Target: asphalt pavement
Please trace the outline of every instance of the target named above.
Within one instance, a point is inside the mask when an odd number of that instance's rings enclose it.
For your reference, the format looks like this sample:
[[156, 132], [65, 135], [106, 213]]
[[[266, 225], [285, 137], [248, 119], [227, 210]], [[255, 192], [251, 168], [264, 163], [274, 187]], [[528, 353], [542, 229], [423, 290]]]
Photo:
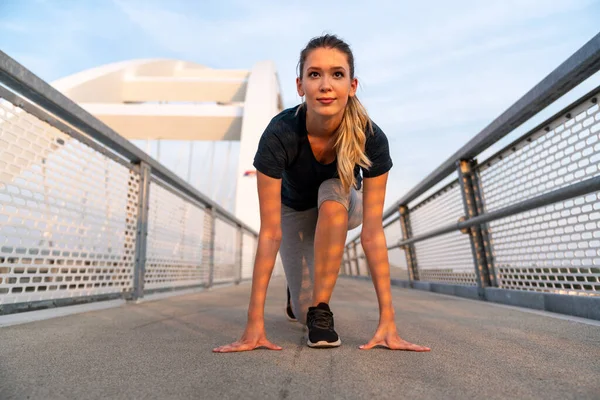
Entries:
[[359, 350], [358, 346], [367, 342], [374, 333], [378, 320], [377, 302], [372, 283], [340, 277], [331, 302], [337, 330], [343, 342], [341, 347], [333, 349], [311, 349], [306, 346], [301, 325], [287, 321], [284, 315], [285, 282], [279, 277], [270, 286], [265, 310], [268, 339], [283, 347], [282, 351], [259, 350], [232, 354], [214, 354], [212, 348], [236, 340], [244, 330], [250, 284], [218, 288], [206, 291], [0, 328], [0, 399], [383, 399], [600, 399], [600, 326], [487, 303], [415, 290], [393, 288], [393, 298], [400, 335], [407, 340], [431, 347], [430, 353], [416, 353], [383, 349]]

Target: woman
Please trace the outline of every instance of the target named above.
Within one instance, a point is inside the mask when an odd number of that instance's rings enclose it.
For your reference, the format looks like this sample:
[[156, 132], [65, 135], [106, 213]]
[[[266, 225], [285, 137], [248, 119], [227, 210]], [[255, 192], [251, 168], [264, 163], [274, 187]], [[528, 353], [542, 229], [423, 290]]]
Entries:
[[369, 349], [378, 345], [400, 350], [425, 351], [430, 349], [403, 340], [398, 336], [392, 303], [388, 256], [382, 223], [383, 208], [388, 172], [392, 166], [386, 135], [370, 119], [356, 96], [358, 82], [354, 75], [354, 57], [348, 45], [334, 35], [325, 35], [311, 40], [300, 55], [297, 91], [305, 100], [301, 105], [283, 111], [272, 120], [261, 137], [254, 162], [257, 172], [261, 224], [246, 329], [238, 342], [216, 348], [215, 352], [247, 351], [260, 347], [276, 350], [282, 349], [267, 339], [264, 327], [264, 306], [267, 289], [278, 250], [281, 257], [288, 284], [293, 314], [308, 327], [307, 344], [311, 347], [338, 347], [342, 342], [334, 328], [333, 315], [328, 305], [339, 273], [347, 231], [363, 224], [361, 239], [379, 302], [380, 320], [375, 336], [360, 349]]

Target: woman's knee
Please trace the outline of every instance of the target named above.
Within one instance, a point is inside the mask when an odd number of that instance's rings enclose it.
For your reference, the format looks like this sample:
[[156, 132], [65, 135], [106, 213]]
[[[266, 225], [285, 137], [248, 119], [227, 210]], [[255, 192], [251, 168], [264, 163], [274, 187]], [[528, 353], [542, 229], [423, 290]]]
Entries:
[[331, 201], [341, 204], [344, 208], [347, 213], [350, 203], [350, 192], [345, 191], [342, 184], [340, 179], [336, 178], [332, 178], [325, 181], [320, 185], [318, 193], [318, 207], [320, 212], [322, 206], [324, 202]]
[[[358, 191], [352, 187], [348, 193], [344, 189], [341, 180], [337, 178], [333, 178], [325, 181], [320, 185], [318, 198], [319, 214], [325, 212], [334, 214], [338, 213], [346, 212], [348, 217], [348, 229], [350, 230], [359, 226], [362, 222], [363, 217], [362, 198], [362, 192]], [[322, 204], [330, 204], [326, 209], [322, 209]], [[335, 202], [341, 204], [343, 208], [335, 206]], [[334, 203], [325, 203], [331, 201]]]

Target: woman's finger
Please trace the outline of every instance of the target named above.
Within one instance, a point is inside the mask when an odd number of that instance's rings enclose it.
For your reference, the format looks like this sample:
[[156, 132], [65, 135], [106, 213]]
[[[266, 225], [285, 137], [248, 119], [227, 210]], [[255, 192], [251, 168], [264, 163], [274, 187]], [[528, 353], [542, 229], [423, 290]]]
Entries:
[[373, 338], [366, 344], [359, 346], [359, 349], [366, 350], [370, 349], [382, 343], [381, 342], [381, 341], [374, 338]]
[[224, 345], [217, 347], [213, 349], [213, 352], [220, 352], [224, 349], [231, 346], [231, 344], [229, 345]]
[[213, 349], [213, 352], [220, 353], [236, 352], [247, 351], [253, 350], [257, 348], [262, 347], [272, 350], [282, 350], [282, 347], [274, 344], [268, 340], [264, 339], [255, 344], [246, 343], [242, 342], [235, 342], [228, 345], [220, 346]]
[[387, 347], [393, 350], [401, 350], [419, 352], [430, 352], [431, 348], [415, 344], [408, 342], [402, 339], [397, 338], [397, 339], [387, 341]]
[[238, 342], [234, 342], [234, 343], [227, 345], [221, 346], [217, 348], [213, 349], [213, 352], [223, 353], [232, 352], [243, 351], [251, 349], [249, 348], [251, 347], [246, 344]]
[[274, 344], [268, 340], [265, 339], [264, 341], [261, 341], [257, 347], [264, 347], [271, 350], [282, 350], [282, 347], [279, 346]]
[[223, 352], [227, 349], [232, 347], [232, 345], [224, 345], [213, 349], [213, 352], [217, 352], [218, 353]]

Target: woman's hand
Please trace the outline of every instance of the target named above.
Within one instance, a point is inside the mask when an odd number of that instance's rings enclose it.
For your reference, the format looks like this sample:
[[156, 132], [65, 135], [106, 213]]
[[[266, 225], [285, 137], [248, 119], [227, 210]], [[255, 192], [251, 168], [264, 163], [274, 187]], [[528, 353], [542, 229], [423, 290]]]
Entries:
[[233, 343], [215, 348], [213, 352], [221, 353], [236, 352], [248, 351], [260, 348], [265, 348], [271, 350], [281, 350], [283, 348], [270, 342], [266, 337], [264, 326], [260, 327], [256, 327], [248, 324], [240, 340]]
[[394, 322], [390, 322], [388, 323], [380, 323], [374, 336], [367, 344], [359, 346], [360, 349], [367, 350], [377, 346], [383, 346], [393, 350], [400, 350], [420, 352], [429, 352], [430, 348], [411, 343], [404, 340], [399, 337], [396, 326]]
[[281, 350], [282, 348], [270, 342], [266, 337], [264, 326], [264, 307], [267, 290], [281, 242], [281, 179], [272, 178], [258, 171], [257, 176], [257, 182], [260, 211], [260, 230], [253, 271], [250, 301], [248, 312], [248, 322], [241, 339], [233, 343], [215, 348], [213, 352], [223, 353], [232, 352], [249, 351], [258, 348], [264, 348], [272, 350]]

